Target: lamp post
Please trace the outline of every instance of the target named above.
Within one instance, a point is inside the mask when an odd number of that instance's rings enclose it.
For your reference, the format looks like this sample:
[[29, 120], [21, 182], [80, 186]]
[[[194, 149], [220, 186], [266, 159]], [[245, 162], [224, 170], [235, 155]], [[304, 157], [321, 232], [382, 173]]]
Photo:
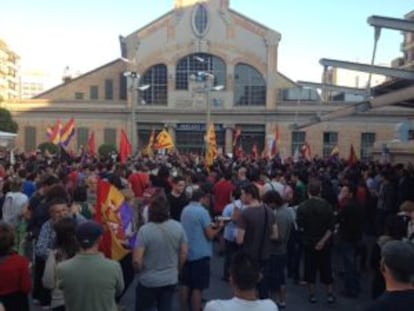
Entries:
[[201, 71], [196, 74], [198, 75], [191, 77], [197, 82], [203, 82], [203, 84], [199, 89], [198, 87], [198, 92], [203, 93], [205, 94], [206, 104], [206, 122], [205, 129], [206, 133], [205, 138], [206, 151], [208, 146], [207, 136], [209, 128], [209, 126], [211, 122], [211, 114], [210, 95], [209, 97], [210, 92], [215, 91], [219, 91], [224, 89], [224, 86], [222, 85], [213, 86], [215, 77], [214, 75], [208, 72], [202, 71]]
[[[224, 85], [220, 85], [214, 86], [215, 76], [211, 73], [207, 71], [199, 71], [195, 80], [204, 82], [201, 92], [205, 92], [206, 102], [206, 133], [205, 137], [206, 149], [207, 151], [208, 144], [207, 140], [208, 128], [211, 122], [211, 107], [209, 101], [209, 93], [212, 91], [220, 91], [224, 89]], [[193, 57], [198, 63], [203, 64], [208, 67], [207, 68], [211, 66], [211, 62], [204, 58], [199, 55], [194, 55]]]
[[127, 79], [127, 84], [130, 95], [129, 97], [131, 113], [131, 125], [130, 132], [132, 152], [135, 153], [137, 150], [138, 139], [137, 132], [136, 107], [137, 102], [138, 103], [140, 96], [140, 92], [146, 90], [150, 88], [150, 84], [139, 86], [139, 82], [141, 77], [137, 72], [131, 72], [129, 71], [124, 73], [124, 75]]

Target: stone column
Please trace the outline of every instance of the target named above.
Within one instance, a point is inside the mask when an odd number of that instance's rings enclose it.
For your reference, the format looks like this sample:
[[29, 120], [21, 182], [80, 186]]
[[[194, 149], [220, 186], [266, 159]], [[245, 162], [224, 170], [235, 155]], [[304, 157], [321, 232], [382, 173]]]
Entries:
[[232, 124], [223, 124], [223, 126], [225, 129], [225, 145], [223, 151], [224, 154], [231, 153], [233, 152], [233, 147], [234, 125]]
[[267, 86], [266, 103], [266, 107], [268, 110], [272, 110], [276, 109], [277, 93], [276, 79], [277, 67], [277, 60], [278, 44], [282, 36], [278, 33], [273, 31], [268, 31], [265, 36], [265, 41], [267, 48]]
[[168, 92], [167, 97], [167, 107], [170, 108], [176, 108], [175, 101], [174, 92], [175, 94], [175, 77], [176, 71], [175, 64], [171, 63], [172, 64], [168, 64], [168, 72], [167, 81], [168, 85], [167, 88]]
[[227, 109], [232, 109], [234, 105], [234, 81], [235, 65], [232, 63], [228, 63], [227, 66], [226, 88], [227, 91], [225, 97], [224, 108]]

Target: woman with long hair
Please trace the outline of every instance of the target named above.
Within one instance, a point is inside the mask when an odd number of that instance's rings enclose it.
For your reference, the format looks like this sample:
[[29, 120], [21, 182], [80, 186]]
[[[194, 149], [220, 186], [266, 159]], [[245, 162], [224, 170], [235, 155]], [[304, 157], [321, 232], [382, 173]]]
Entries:
[[55, 223], [54, 229], [56, 234], [55, 245], [55, 249], [49, 253], [48, 259], [47, 259], [42, 281], [44, 286], [52, 290], [52, 294], [51, 307], [53, 311], [65, 311], [65, 305], [62, 291], [57, 288], [56, 279], [56, 267], [61, 262], [70, 259], [77, 253], [79, 246], [76, 237], [76, 221], [72, 218], [64, 218]]

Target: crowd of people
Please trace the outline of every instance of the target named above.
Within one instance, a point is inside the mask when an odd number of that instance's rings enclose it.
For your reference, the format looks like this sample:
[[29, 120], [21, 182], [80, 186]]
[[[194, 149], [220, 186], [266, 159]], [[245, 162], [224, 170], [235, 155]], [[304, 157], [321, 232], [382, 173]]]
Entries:
[[[135, 310], [172, 310], [174, 296], [179, 286], [180, 309], [185, 310], [278, 310], [288, 307], [287, 278], [308, 288], [308, 303], [315, 305], [321, 298], [316, 289], [317, 275], [326, 288], [326, 303], [335, 304], [339, 294], [355, 300], [361, 293], [361, 272], [370, 271], [372, 275], [371, 293], [375, 302], [365, 310], [411, 310], [414, 302], [414, 169], [411, 165], [352, 162], [335, 159], [294, 160], [218, 157], [210, 168], [196, 154], [147, 156], [138, 155], [122, 166], [114, 159], [61, 159], [38, 155], [19, 155], [12, 165], [8, 158], [0, 159], [0, 310], [30, 310], [31, 300], [46, 310], [118, 310], [120, 300], [133, 280], [137, 278]], [[104, 179], [121, 191], [134, 213], [128, 236], [134, 237], [134, 244], [117, 241], [127, 254], [120, 261], [104, 257], [101, 246], [109, 227], [98, 216], [99, 184]], [[210, 285], [210, 267], [214, 249], [223, 258], [222, 280], [229, 283], [235, 293], [233, 299], [203, 302], [203, 293]], [[333, 253], [341, 260], [333, 267]], [[374, 244], [367, 243], [366, 236], [376, 240]]]

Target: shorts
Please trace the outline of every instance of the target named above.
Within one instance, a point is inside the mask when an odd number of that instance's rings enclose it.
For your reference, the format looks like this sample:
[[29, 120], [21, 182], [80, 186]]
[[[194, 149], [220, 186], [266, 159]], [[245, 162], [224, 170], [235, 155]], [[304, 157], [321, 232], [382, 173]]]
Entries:
[[269, 275], [267, 276], [269, 289], [274, 290], [279, 290], [281, 286], [287, 285], [286, 284], [286, 278], [285, 274], [287, 263], [287, 257], [286, 253], [281, 255], [271, 255], [269, 265]]
[[317, 250], [309, 248], [305, 248], [304, 253], [304, 267], [305, 281], [311, 284], [315, 284], [317, 272], [319, 271], [321, 283], [328, 285], [333, 283], [332, 269], [331, 262], [331, 251], [329, 246], [321, 250]]
[[181, 284], [191, 289], [195, 289], [202, 290], [209, 288], [210, 276], [210, 257], [205, 257], [198, 260], [191, 261], [187, 261], [184, 265], [181, 277]]

